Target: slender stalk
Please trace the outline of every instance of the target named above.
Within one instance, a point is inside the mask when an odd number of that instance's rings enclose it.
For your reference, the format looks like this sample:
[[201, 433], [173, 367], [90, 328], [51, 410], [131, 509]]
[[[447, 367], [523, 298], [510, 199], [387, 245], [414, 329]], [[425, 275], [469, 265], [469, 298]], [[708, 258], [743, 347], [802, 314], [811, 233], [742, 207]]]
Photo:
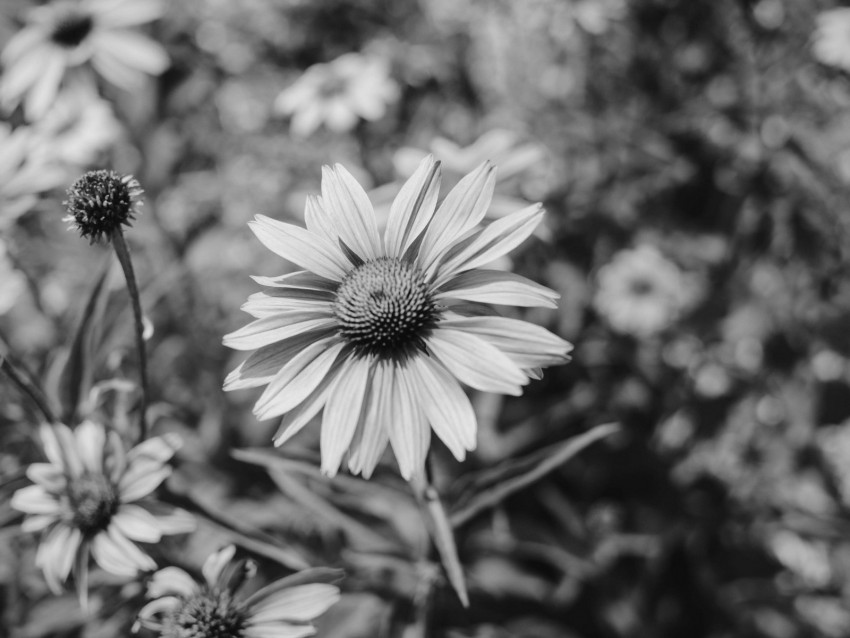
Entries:
[[56, 418], [52, 410], [38, 388], [9, 360], [7, 356], [0, 355], [0, 367], [20, 390], [30, 398], [48, 422], [53, 423], [57, 422]]
[[127, 244], [120, 227], [111, 233], [111, 238], [115, 251], [124, 273], [127, 285], [134, 317], [136, 344], [138, 352], [141, 394], [140, 419], [140, 429], [139, 442], [144, 441], [147, 437], [147, 418], [146, 413], [148, 402], [147, 360], [144, 339], [144, 325], [139, 292]]

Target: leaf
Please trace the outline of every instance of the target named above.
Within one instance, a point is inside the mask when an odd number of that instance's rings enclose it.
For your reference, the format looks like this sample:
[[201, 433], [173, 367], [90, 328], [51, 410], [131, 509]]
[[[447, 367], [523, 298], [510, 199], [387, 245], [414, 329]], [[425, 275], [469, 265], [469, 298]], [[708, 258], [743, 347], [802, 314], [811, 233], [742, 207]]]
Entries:
[[591, 444], [619, 430], [619, 424], [610, 423], [598, 426], [563, 443], [538, 463], [534, 463], [527, 471], [479, 491], [460, 509], [452, 513], [449, 520], [453, 528], [460, 527], [485, 510], [495, 506], [510, 496], [528, 487], [556, 469]]
[[91, 363], [94, 355], [94, 333], [104, 312], [107, 288], [105, 284], [112, 265], [111, 255], [106, 260], [87, 300], [69, 349], [53, 362], [46, 381], [46, 391], [51, 403], [66, 406], [61, 418], [67, 423], [73, 423], [81, 397], [87, 396], [91, 385], [92, 371]]

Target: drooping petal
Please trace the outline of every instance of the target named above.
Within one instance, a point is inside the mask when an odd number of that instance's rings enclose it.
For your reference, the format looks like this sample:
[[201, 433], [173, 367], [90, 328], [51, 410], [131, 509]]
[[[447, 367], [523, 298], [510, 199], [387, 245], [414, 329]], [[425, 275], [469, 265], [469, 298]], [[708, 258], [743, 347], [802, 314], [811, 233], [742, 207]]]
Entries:
[[527, 376], [506, 355], [479, 337], [460, 331], [439, 326], [426, 340], [428, 347], [446, 368], [463, 383], [479, 390], [507, 394], [517, 396], [521, 395], [521, 386], [528, 382]]
[[323, 166], [321, 187], [324, 209], [337, 231], [339, 239], [366, 262], [384, 254], [379, 234], [374, 210], [364, 190], [349, 172], [339, 163], [332, 168]]
[[118, 486], [119, 496], [122, 503], [132, 503], [152, 493], [165, 479], [169, 477], [172, 471], [172, 467], [149, 463], [136, 463], [121, 479]]
[[332, 306], [333, 296], [327, 297], [327, 293], [321, 293], [309, 291], [295, 292], [283, 291], [279, 294], [262, 292], [252, 294], [245, 303], [241, 306], [241, 310], [256, 318], [277, 317], [300, 317], [306, 313], [310, 313], [317, 318], [322, 317], [333, 318]]
[[430, 155], [423, 159], [414, 173], [405, 183], [392, 203], [384, 239], [387, 255], [394, 257], [401, 257], [427, 226], [434, 214], [439, 193], [441, 179], [439, 162], [434, 161], [434, 157]]
[[316, 631], [311, 625], [288, 625], [273, 622], [264, 624], [249, 625], [245, 627], [244, 632], [245, 638], [304, 638], [315, 635]]
[[489, 304], [555, 308], [559, 294], [551, 290], [515, 273], [503, 271], [475, 269], [453, 277], [440, 287], [434, 296], [436, 300], [455, 299]]
[[439, 257], [481, 222], [490, 204], [495, 184], [495, 168], [488, 162], [484, 162], [481, 166], [461, 180], [450, 192], [435, 213], [426, 230], [420, 250], [418, 263], [428, 276], [432, 273]]
[[28, 91], [24, 100], [24, 109], [28, 118], [34, 121], [41, 119], [54, 102], [66, 70], [66, 59], [60, 52], [52, 52], [46, 59], [42, 59], [42, 66], [37, 77], [38, 79]]
[[340, 249], [325, 238], [297, 226], [272, 219], [263, 215], [257, 215], [249, 225], [260, 241], [269, 249], [288, 261], [333, 281], [341, 281], [352, 266]]
[[26, 533], [34, 533], [42, 531], [54, 523], [60, 520], [58, 514], [50, 515], [35, 514], [37, 515], [28, 515], [21, 524], [21, 530]]
[[28, 466], [26, 472], [27, 477], [32, 481], [40, 485], [47, 490], [53, 492], [62, 488], [67, 484], [67, 480], [59, 467], [50, 463], [33, 463]]
[[477, 426], [476, 417], [470, 401], [455, 378], [450, 374], [448, 370], [430, 357], [418, 356], [411, 359], [408, 366], [414, 384], [421, 396], [420, 405], [437, 435], [446, 445], [457, 460], [464, 460], [467, 451], [475, 448]]
[[152, 570], [156, 568], [155, 562], [121, 534], [114, 526], [110, 525], [105, 531], [96, 535], [92, 541], [91, 548], [93, 558], [105, 571], [121, 576], [134, 576], [140, 571]]
[[423, 415], [410, 385], [407, 370], [400, 366], [393, 366], [393, 398], [391, 408], [391, 417], [385, 425], [393, 451], [396, 457], [402, 477], [408, 480], [420, 469], [418, 463], [420, 459], [424, 460], [424, 456], [421, 452], [421, 445], [423, 441], [420, 430], [423, 425]]
[[269, 384], [254, 406], [254, 414], [261, 420], [284, 414], [306, 399], [319, 384], [329, 371], [345, 345], [341, 340], [330, 344], [322, 342], [311, 344], [287, 363]]
[[77, 455], [74, 435], [68, 427], [63, 424], [48, 425], [42, 424], [39, 430], [45, 453], [51, 463], [64, 469], [70, 477], [75, 478], [82, 474], [83, 466]]
[[361, 475], [367, 479], [372, 475], [388, 443], [387, 425], [392, 416], [393, 385], [392, 364], [378, 362], [374, 367], [374, 372], [367, 399], [367, 405], [361, 409], [361, 418], [350, 447], [349, 468], [352, 473]]
[[331, 368], [325, 377], [307, 398], [284, 416], [273, 439], [275, 447], [280, 447], [304, 428], [324, 407], [327, 400], [330, 387], [338, 375], [343, 375], [347, 373], [350, 361], [345, 359]]
[[140, 70], [151, 75], [158, 75], [167, 69], [170, 64], [169, 57], [163, 47], [151, 39], [136, 32], [126, 29], [105, 30], [104, 28], [93, 35], [94, 45], [99, 52], [107, 52], [110, 57], [132, 69]]
[[300, 270], [276, 277], [251, 276], [251, 278], [257, 283], [264, 286], [288, 289], [296, 289], [313, 290], [323, 292], [335, 293], [340, 283], [325, 278], [306, 270]]
[[62, 585], [69, 575], [74, 558], [79, 548], [82, 537], [80, 530], [60, 523], [50, 530], [42, 540], [36, 555], [35, 563], [43, 572], [47, 583], [53, 593], [59, 593], [62, 589]]
[[335, 382], [329, 389], [322, 422], [320, 446], [321, 452], [321, 471], [331, 477], [336, 475], [344, 454], [348, 449], [358, 424], [373, 361], [372, 357], [353, 358], [344, 374], [338, 375]]
[[437, 288], [456, 274], [486, 265], [508, 253], [524, 241], [533, 231], [542, 219], [544, 211], [540, 204], [535, 204], [493, 222], [481, 231], [465, 248], [442, 264], [433, 285]]
[[163, 624], [158, 618], [168, 615], [180, 608], [184, 602], [179, 597], [173, 596], [163, 596], [144, 605], [138, 613], [137, 618], [138, 627], [135, 624], [131, 631], [136, 632], [139, 626], [150, 630], [159, 631], [163, 630]]

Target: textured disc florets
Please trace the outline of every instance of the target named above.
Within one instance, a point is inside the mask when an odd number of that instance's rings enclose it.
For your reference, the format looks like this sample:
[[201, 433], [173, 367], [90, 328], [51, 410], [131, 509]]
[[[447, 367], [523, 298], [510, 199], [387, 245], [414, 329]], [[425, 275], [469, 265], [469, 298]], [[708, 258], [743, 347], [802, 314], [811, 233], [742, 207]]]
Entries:
[[143, 192], [137, 180], [130, 175], [120, 175], [114, 171], [99, 170], [88, 172], [77, 180], [67, 191], [68, 198], [64, 203], [69, 214], [64, 219], [74, 225], [83, 237], [88, 237], [93, 244], [103, 236], [120, 231], [122, 226], [130, 226], [135, 216], [138, 196]]
[[438, 311], [421, 272], [413, 266], [396, 258], [383, 257], [363, 264], [351, 271], [339, 287], [333, 308], [340, 325], [340, 332], [356, 349], [360, 354], [371, 354], [384, 358], [402, 358], [424, 348], [424, 337], [434, 327]]
[[243, 636], [246, 622], [246, 615], [242, 606], [235, 602], [230, 592], [204, 591], [185, 602], [171, 616], [166, 622], [162, 634], [162, 638], [239, 638]]
[[96, 475], [94, 476], [83, 476], [74, 480], [69, 487], [69, 496], [73, 513], [73, 524], [85, 535], [92, 535], [107, 528], [119, 505], [119, 500], [116, 488], [108, 480], [105, 476]]

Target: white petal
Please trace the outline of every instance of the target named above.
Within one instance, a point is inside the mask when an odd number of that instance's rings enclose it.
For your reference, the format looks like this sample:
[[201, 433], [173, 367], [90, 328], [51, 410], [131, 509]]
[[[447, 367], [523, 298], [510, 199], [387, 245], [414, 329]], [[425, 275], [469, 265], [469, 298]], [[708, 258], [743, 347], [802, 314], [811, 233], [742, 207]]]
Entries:
[[348, 371], [348, 361], [343, 361], [340, 365], [333, 367], [313, 392], [300, 404], [284, 416], [274, 438], [274, 446], [280, 447], [304, 428], [325, 406], [331, 385], [338, 375], [345, 375]]
[[69, 428], [63, 424], [50, 425], [42, 424], [39, 431], [46, 455], [51, 463], [62, 468], [73, 478], [82, 475], [83, 466], [76, 452], [75, 437]]
[[405, 183], [392, 203], [390, 214], [385, 233], [386, 253], [391, 256], [401, 257], [422, 232], [434, 214], [439, 193], [441, 178], [439, 163], [434, 161], [433, 156], [429, 155], [421, 161], [416, 170]]
[[43, 515], [40, 514], [27, 516], [21, 524], [21, 530], [26, 533], [34, 533], [42, 531], [61, 518], [56, 515]]
[[304, 349], [308, 344], [327, 339], [334, 329], [306, 332], [270, 345], [260, 348], [253, 353], [236, 369], [229, 374], [224, 383], [224, 390], [228, 391], [264, 385], [268, 384], [284, 365], [290, 361], [296, 354]]
[[232, 560], [235, 555], [236, 549], [235, 545], [228, 545], [208, 556], [202, 567], [202, 573], [206, 582], [210, 587], [215, 586], [223, 570]]
[[129, 0], [122, 2], [110, 3], [109, 8], [98, 11], [98, 25], [113, 28], [133, 26], [148, 23], [162, 16], [165, 11], [164, 3], [153, 0], [138, 1], [134, 0]]
[[286, 589], [270, 596], [260, 603], [249, 608], [248, 612], [251, 624], [259, 624], [285, 621], [296, 622], [307, 622], [314, 619], [322, 614], [331, 606], [339, 600], [339, 589], [333, 585], [321, 583], [314, 583]]
[[426, 229], [419, 256], [419, 265], [429, 275], [439, 257], [460, 240], [482, 220], [489, 206], [495, 184], [495, 169], [489, 162], [485, 162], [474, 171], [462, 179], [450, 192], [437, 210]]
[[329, 389], [322, 422], [320, 446], [321, 452], [321, 471], [329, 476], [335, 476], [337, 472], [343, 456], [348, 449], [354, 435], [359, 419], [370, 374], [369, 373], [373, 357], [354, 358], [347, 366], [347, 370], [338, 376], [334, 384]]
[[339, 238], [339, 234], [334, 225], [333, 220], [329, 214], [324, 208], [321, 198], [315, 195], [309, 195], [306, 200], [304, 218], [307, 229], [335, 244]]
[[290, 314], [267, 317], [255, 320], [238, 330], [224, 336], [223, 344], [229, 348], [246, 351], [253, 350], [309, 332], [330, 330], [336, 327], [337, 323], [335, 319], [313, 313], [303, 313], [297, 316]]
[[361, 409], [362, 416], [351, 444], [351, 453], [349, 459], [349, 469], [355, 474], [360, 474], [367, 479], [371, 476], [385, 449], [388, 442], [387, 425], [392, 417], [393, 381], [393, 364], [380, 362], [375, 365], [366, 407]]
[[572, 344], [543, 328], [529, 322], [503, 317], [463, 317], [449, 314], [441, 321], [440, 325], [476, 335], [503, 352], [522, 368], [528, 368], [566, 363], [573, 348]]
[[365, 261], [372, 260], [383, 254], [383, 251], [373, 208], [364, 190], [342, 165], [337, 164], [332, 168], [324, 166], [322, 170], [322, 199], [325, 210], [333, 221], [340, 240]]
[[418, 392], [421, 393], [420, 405], [424, 411], [429, 422], [438, 436], [446, 445], [457, 460], [463, 460], [467, 451], [475, 448], [477, 425], [475, 413], [469, 400], [457, 381], [445, 368], [430, 357], [424, 356], [412, 357], [408, 367]]
[[144, 464], [140, 463], [131, 468], [121, 479], [118, 486], [121, 502], [126, 503], [131, 503], [148, 495], [152, 492], [171, 474], [172, 470], [171, 466], [162, 466], [158, 464]]
[[333, 318], [332, 297], [327, 293], [322, 293], [314, 291], [297, 291], [284, 290], [269, 292], [260, 292], [252, 294], [240, 309], [256, 318], [263, 318], [274, 317], [283, 319], [287, 317], [298, 318], [308, 313], [317, 318]]
[[294, 408], [311, 394], [330, 370], [345, 345], [341, 340], [330, 345], [324, 342], [313, 343], [289, 361], [272, 380], [254, 406], [254, 414], [261, 420], [279, 416]]
[[131, 466], [140, 461], [147, 461], [156, 462], [163, 464], [169, 461], [182, 446], [182, 440], [180, 436], [175, 433], [168, 433], [164, 435], [150, 438], [135, 446], [127, 453], [126, 461]]
[[482, 230], [469, 245], [441, 265], [434, 285], [438, 287], [455, 274], [483, 266], [506, 254], [524, 241], [533, 231], [542, 219], [544, 212], [540, 204], [535, 204], [495, 221]]
[[340, 283], [322, 277], [312, 272], [305, 270], [300, 270], [277, 277], [272, 277], [252, 276], [252, 279], [260, 285], [271, 287], [277, 287], [289, 289], [299, 289], [320, 291], [324, 292], [335, 293]]
[[122, 29], [118, 30], [102, 30], [98, 31], [93, 41], [98, 51], [108, 52], [111, 57], [128, 67], [139, 70], [152, 75], [159, 75], [169, 67], [170, 61], [166, 52], [160, 44], [134, 31]]
[[490, 304], [557, 308], [555, 301], [560, 297], [557, 293], [522, 276], [506, 271], [476, 269], [456, 276], [440, 287], [439, 291], [434, 295], [434, 299], [456, 299]]
[[326, 239], [300, 227], [275, 220], [258, 214], [249, 225], [260, 241], [269, 249], [288, 261], [333, 281], [341, 281], [352, 267], [339, 248]]
[[161, 539], [162, 533], [155, 517], [144, 509], [136, 505], [128, 504], [123, 504], [111, 519], [111, 523], [128, 538], [135, 541], [150, 543], [156, 543]]
[[518, 396], [522, 393], [521, 386], [528, 382], [528, 378], [507, 356], [485, 341], [471, 334], [438, 326], [426, 341], [428, 347], [450, 372], [462, 382], [478, 390], [507, 394]]
[[304, 638], [315, 635], [316, 629], [309, 625], [298, 626], [273, 623], [260, 625], [249, 625], [244, 630], [245, 638]]
[[179, 609], [184, 604], [181, 598], [173, 596], [163, 596], [144, 605], [138, 613], [137, 618], [138, 625], [134, 625], [130, 632], [136, 632], [138, 626], [151, 630], [160, 631], [164, 628], [161, 621], [157, 620], [157, 617], [165, 616]]
[[54, 514], [58, 515], [61, 511], [60, 502], [52, 495], [47, 493], [41, 485], [30, 485], [16, 491], [12, 497], [10, 504], [16, 510], [29, 514]]
[[33, 463], [27, 467], [26, 474], [29, 479], [40, 485], [48, 491], [55, 492], [64, 488], [67, 484], [67, 480], [60, 467], [49, 463]]
[[87, 420], [78, 425], [74, 431], [75, 435], [77, 451], [84, 467], [89, 472], [95, 474], [103, 474], [103, 460], [106, 444], [106, 434], [104, 426], [89, 420]]
[[408, 480], [421, 469], [419, 465], [419, 459], [425, 460], [421, 450], [421, 445], [423, 441], [420, 430], [423, 425], [423, 416], [410, 386], [406, 370], [401, 367], [394, 367], [393, 380], [392, 416], [386, 424], [389, 439], [398, 463], [402, 477]]
[[152, 570], [156, 568], [154, 561], [128, 540], [111, 525], [105, 532], [96, 535], [91, 544], [92, 555], [96, 562], [106, 571], [121, 576], [134, 576], [140, 571]]
[[198, 589], [198, 585], [192, 577], [180, 568], [174, 567], [166, 567], [154, 573], [147, 586], [147, 596], [150, 598], [158, 598], [175, 594], [185, 599], [191, 598]]
[[24, 109], [28, 119], [35, 121], [41, 119], [54, 102], [66, 70], [66, 60], [61, 53], [56, 52], [49, 56], [40, 70], [38, 80], [28, 91], [24, 101]]

